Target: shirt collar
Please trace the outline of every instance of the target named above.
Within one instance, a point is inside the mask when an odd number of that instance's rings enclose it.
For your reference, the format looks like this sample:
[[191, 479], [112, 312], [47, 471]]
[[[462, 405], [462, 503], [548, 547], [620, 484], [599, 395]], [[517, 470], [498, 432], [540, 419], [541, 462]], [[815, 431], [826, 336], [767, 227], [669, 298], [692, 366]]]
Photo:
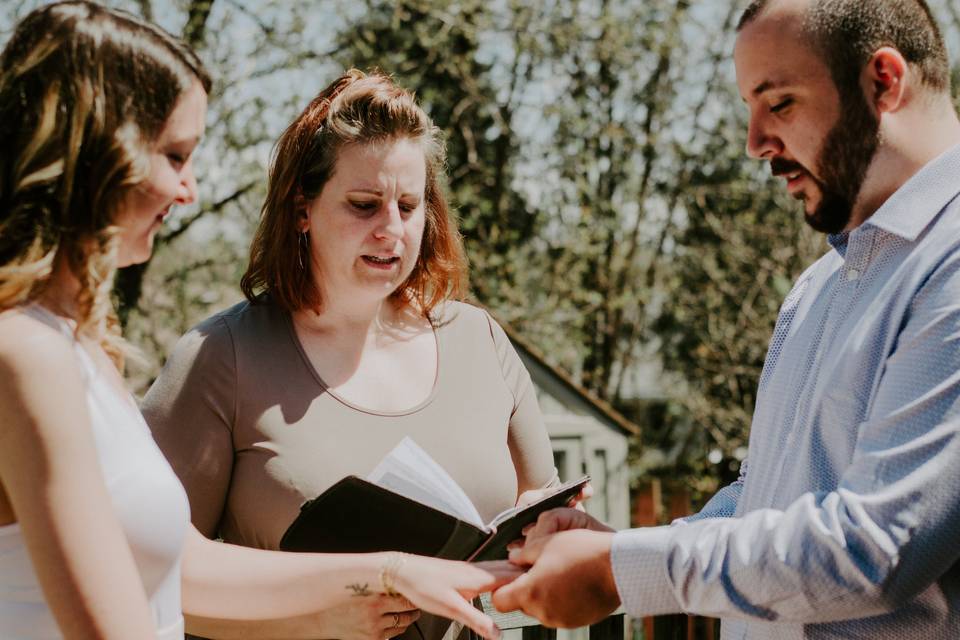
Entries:
[[956, 145], [925, 165], [911, 177], [869, 218], [862, 225], [869, 225], [913, 242], [939, 213], [960, 191], [960, 145]]
[[842, 231], [836, 234], [827, 234], [827, 241], [837, 252], [840, 256], [845, 258], [846, 251], [848, 244], [850, 231]]

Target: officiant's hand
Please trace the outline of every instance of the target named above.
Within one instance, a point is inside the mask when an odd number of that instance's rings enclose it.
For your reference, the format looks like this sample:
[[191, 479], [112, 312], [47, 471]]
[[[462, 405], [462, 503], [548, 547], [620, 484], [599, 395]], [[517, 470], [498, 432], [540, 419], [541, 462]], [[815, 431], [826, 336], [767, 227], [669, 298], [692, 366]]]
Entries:
[[[545, 488], [528, 490], [520, 494], [516, 502], [517, 507], [524, 507], [534, 503], [552, 494], [556, 491], [556, 487], [549, 487]], [[581, 489], [579, 493], [571, 498], [566, 505], [573, 507], [583, 510], [581, 503], [593, 496], [594, 492], [592, 485], [588, 482]]]
[[398, 636], [405, 632], [408, 627], [420, 618], [421, 612], [407, 598], [400, 596], [393, 596], [379, 595], [373, 601], [372, 605], [368, 604], [368, 610], [361, 612], [358, 621], [364, 626], [360, 629], [355, 628], [352, 632], [348, 630], [352, 622], [345, 617], [341, 621], [344, 627], [344, 635], [337, 635], [333, 637], [346, 639], [357, 636], [362, 631], [362, 640], [381, 640], [381, 638]]
[[414, 622], [420, 618], [421, 612], [405, 597], [379, 594], [374, 597], [366, 598], [353, 598], [347, 603], [321, 612], [314, 617], [315, 626], [314, 633], [322, 629], [323, 637], [337, 638], [341, 640], [382, 640], [400, 635]]
[[491, 591], [513, 580], [524, 571], [517, 566], [502, 562], [481, 562], [472, 564], [411, 555], [407, 555], [404, 564], [397, 569], [394, 577], [396, 590], [408, 598], [415, 607], [463, 623], [488, 640], [497, 640], [500, 636], [500, 631], [491, 618], [473, 606], [472, 600], [482, 593]]
[[[576, 529], [585, 529], [602, 532], [614, 532], [614, 529], [594, 518], [582, 510], [569, 508], [558, 508], [541, 513], [536, 522], [525, 527], [522, 531], [525, 541], [528, 542], [551, 535], [558, 532]], [[511, 545], [511, 549], [515, 546], [523, 546], [519, 545]]]
[[334, 638], [341, 640], [381, 640], [399, 635], [420, 617], [420, 612], [405, 597], [393, 597], [382, 594], [371, 595], [370, 597], [352, 598], [344, 603], [309, 614], [288, 618], [265, 620], [216, 620], [186, 614], [188, 632], [198, 637], [227, 639], [250, 638]]
[[521, 532], [524, 537], [507, 544], [508, 551], [512, 551], [522, 549], [525, 543], [549, 536], [555, 533], [568, 530], [583, 529], [602, 532], [611, 532], [616, 531], [589, 515], [583, 510], [571, 508], [556, 508], [540, 514], [537, 521], [524, 527]]

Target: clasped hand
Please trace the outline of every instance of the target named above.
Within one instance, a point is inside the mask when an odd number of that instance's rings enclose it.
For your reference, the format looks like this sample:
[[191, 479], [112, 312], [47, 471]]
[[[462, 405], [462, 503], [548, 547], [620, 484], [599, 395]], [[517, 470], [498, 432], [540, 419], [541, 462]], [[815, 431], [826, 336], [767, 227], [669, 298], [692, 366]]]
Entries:
[[403, 631], [416, 617], [415, 609], [424, 609], [464, 623], [485, 638], [498, 638], [499, 631], [491, 619], [473, 607], [469, 601], [483, 591], [492, 591], [493, 606], [502, 611], [521, 610], [551, 627], [576, 627], [590, 624], [607, 616], [619, 606], [619, 597], [615, 585], [609, 559], [613, 530], [576, 508], [564, 508], [542, 513], [537, 522], [524, 530], [525, 540], [512, 543], [508, 561], [478, 563], [471, 565], [409, 555], [406, 566], [396, 574], [397, 589], [407, 597], [398, 610], [395, 602], [374, 614], [374, 634], [383, 633], [384, 620], [388, 621], [386, 637], [390, 637]]
[[550, 627], [569, 628], [591, 624], [611, 614], [620, 604], [610, 561], [610, 551], [614, 530], [577, 509], [565, 508], [544, 512], [534, 525], [524, 530], [525, 539], [511, 545], [508, 563], [527, 569], [525, 573], [493, 593], [492, 602], [497, 609], [505, 612], [519, 609]]

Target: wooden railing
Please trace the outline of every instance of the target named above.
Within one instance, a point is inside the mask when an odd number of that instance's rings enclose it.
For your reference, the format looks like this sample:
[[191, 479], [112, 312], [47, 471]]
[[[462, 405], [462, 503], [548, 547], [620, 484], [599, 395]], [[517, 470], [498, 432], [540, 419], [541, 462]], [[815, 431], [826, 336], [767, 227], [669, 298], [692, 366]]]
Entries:
[[[674, 520], [694, 513], [689, 488], [685, 483], [664, 482], [657, 478], [652, 478], [632, 490], [632, 507], [631, 522], [634, 527], [656, 526], [669, 523]], [[632, 639], [655, 640], [716, 640], [720, 637], [718, 620], [696, 616], [679, 614], [653, 617], [629, 621], [635, 630], [631, 635]]]
[[[484, 611], [492, 617], [502, 631], [521, 630], [522, 640], [556, 640], [557, 630], [542, 626], [537, 620], [519, 612], [501, 613], [495, 610], [490, 604], [489, 597], [485, 595], [482, 599]], [[623, 612], [619, 611], [601, 621], [589, 627], [589, 640], [625, 640], [625, 618]]]
[[[719, 626], [717, 620], [680, 614], [629, 620], [632, 629], [627, 629], [627, 620], [622, 611], [618, 611], [603, 620], [589, 627], [589, 640], [715, 640], [719, 638]], [[501, 630], [505, 631], [505, 640], [511, 640], [519, 638], [523, 640], [557, 640], [557, 630], [544, 627], [535, 619], [527, 616], [520, 612], [500, 613], [490, 605], [488, 596], [484, 596], [482, 600], [485, 612], [491, 616]]]
[[690, 616], [683, 614], [675, 614], [643, 619], [644, 631], [642, 637], [646, 640], [719, 640], [719, 621], [715, 619], [696, 616]]

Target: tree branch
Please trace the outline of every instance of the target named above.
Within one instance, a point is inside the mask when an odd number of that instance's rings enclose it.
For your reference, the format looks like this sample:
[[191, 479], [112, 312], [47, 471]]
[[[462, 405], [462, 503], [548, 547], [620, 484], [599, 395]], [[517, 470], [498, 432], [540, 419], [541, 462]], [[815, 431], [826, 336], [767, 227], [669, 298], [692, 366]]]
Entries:
[[167, 233], [162, 236], [162, 242], [165, 244], [172, 241], [184, 233], [197, 221], [207, 215], [221, 211], [224, 207], [240, 198], [247, 193], [257, 185], [259, 181], [252, 181], [238, 189], [228, 196], [204, 208], [185, 220], [175, 229]]
[[191, 0], [188, 9], [188, 18], [183, 30], [182, 35], [184, 41], [193, 48], [198, 49], [202, 47], [205, 41], [206, 29], [206, 24], [213, 6], [215, 0]]

